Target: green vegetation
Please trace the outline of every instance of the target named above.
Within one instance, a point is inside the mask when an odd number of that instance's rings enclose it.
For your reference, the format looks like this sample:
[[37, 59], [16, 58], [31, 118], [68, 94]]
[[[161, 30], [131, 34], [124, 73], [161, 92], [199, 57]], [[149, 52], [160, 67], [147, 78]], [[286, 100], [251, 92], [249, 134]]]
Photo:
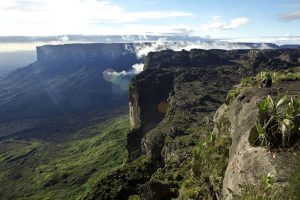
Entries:
[[[47, 143], [43, 141], [29, 140], [22, 140], [12, 139], [1, 142], [0, 147], [0, 199], [70, 199], [74, 198], [79, 199], [89, 191], [97, 181], [105, 177], [113, 171], [122, 166], [126, 156], [125, 145], [125, 136], [129, 129], [128, 117], [124, 116], [107, 122], [103, 124], [80, 130], [74, 134], [74, 139], [66, 143]], [[76, 137], [76, 135], [81, 135], [90, 131], [99, 133], [94, 136], [88, 138]]]
[[224, 102], [228, 105], [241, 93], [242, 89], [242, 87], [240, 86], [236, 86], [231, 90], [229, 91], [226, 98], [226, 102]]
[[299, 137], [300, 131], [300, 98], [290, 97], [286, 96], [281, 97], [275, 102], [270, 95], [268, 96], [258, 104], [259, 114], [259, 119], [256, 124], [256, 128], [252, 130], [251, 134], [249, 139], [251, 144], [256, 145], [274, 147], [289, 147], [293, 145]]
[[[84, 198], [88, 200], [99, 199], [125, 199], [131, 196], [136, 192], [137, 185], [145, 183], [146, 181], [150, 179], [151, 175], [156, 169], [152, 162], [146, 156], [142, 156], [136, 160], [131, 163], [127, 163], [123, 166], [111, 173], [107, 176], [101, 179], [99, 179], [92, 189]], [[136, 197], [130, 197], [135, 199]]]
[[291, 200], [295, 198], [292, 198], [286, 187], [285, 187], [275, 184], [275, 182], [272, 174], [268, 174], [268, 175], [261, 177], [259, 184], [253, 185], [255, 184], [242, 185], [241, 188], [241, 194], [239, 195], [234, 195], [233, 193], [234, 200], [282, 200], [280, 199]]
[[231, 144], [231, 139], [228, 133], [228, 128], [230, 127], [230, 123], [226, 117], [222, 116], [216, 126], [219, 130], [217, 134], [214, 132], [209, 133], [206, 138], [201, 141], [193, 150], [193, 154], [191, 164], [191, 173], [190, 177], [186, 178], [182, 185], [180, 192], [180, 199], [219, 199], [221, 195], [223, 177], [228, 164], [229, 154], [229, 148]]
[[292, 196], [298, 197], [299, 200], [300, 196], [300, 161], [298, 161], [297, 165], [296, 165], [294, 173], [292, 174], [292, 178], [290, 187], [290, 191]]
[[194, 148], [193, 152], [193, 156], [191, 168], [192, 170], [192, 174], [189, 178], [185, 180], [183, 184], [180, 192], [181, 196], [180, 199], [214, 199], [220, 197], [221, 193], [223, 177], [228, 164], [229, 152], [229, 148], [231, 144], [230, 138], [225, 136], [216, 138], [212, 142], [210, 138], [206, 142], [202, 142]]

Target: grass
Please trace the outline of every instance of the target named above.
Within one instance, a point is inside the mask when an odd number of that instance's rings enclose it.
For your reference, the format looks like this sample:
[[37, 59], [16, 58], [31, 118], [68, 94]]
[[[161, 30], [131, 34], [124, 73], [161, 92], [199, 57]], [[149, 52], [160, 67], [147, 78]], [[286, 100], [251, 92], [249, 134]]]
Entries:
[[[57, 143], [48, 143], [32, 140], [12, 140], [3, 141], [0, 145], [0, 199], [81, 199], [92, 187], [96, 182], [122, 165], [126, 156], [125, 145], [125, 136], [129, 129], [128, 117], [124, 116], [107, 122], [101, 125], [90, 128], [90, 131], [96, 131], [99, 133], [93, 137], [82, 139], [75, 139], [63, 144]], [[87, 128], [81, 131], [79, 131], [74, 135], [80, 135], [82, 131], [86, 132]]]
[[231, 139], [228, 134], [228, 130], [230, 126], [230, 123], [227, 118], [223, 115], [215, 126], [218, 130], [218, 135], [214, 132], [210, 132], [207, 136], [200, 141], [196, 147], [194, 147], [193, 152], [190, 168], [191, 170], [190, 176], [186, 177], [180, 188], [180, 195], [179, 199], [218, 199], [221, 195], [222, 185], [224, 174], [228, 164], [229, 154], [229, 148], [231, 144]]
[[222, 183], [224, 174], [227, 167], [229, 155], [229, 148], [231, 141], [229, 137], [223, 136], [222, 137], [216, 138], [214, 142], [209, 141], [209, 139], [204, 142], [200, 142], [198, 146], [194, 148], [193, 153], [193, 158], [191, 164], [191, 176], [185, 179], [180, 190], [180, 199], [215, 199], [221, 196]]

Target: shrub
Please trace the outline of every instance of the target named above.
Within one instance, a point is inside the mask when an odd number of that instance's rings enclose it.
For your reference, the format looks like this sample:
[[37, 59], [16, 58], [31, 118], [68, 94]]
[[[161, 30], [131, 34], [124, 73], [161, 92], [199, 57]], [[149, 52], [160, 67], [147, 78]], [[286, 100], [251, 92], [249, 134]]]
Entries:
[[286, 95], [280, 98], [275, 103], [271, 96], [268, 96], [258, 104], [259, 114], [259, 118], [254, 129], [252, 129], [249, 139], [249, 142], [253, 145], [267, 146], [274, 147], [289, 147], [293, 145], [299, 136], [300, 132], [300, 98], [290, 97], [290, 98]]

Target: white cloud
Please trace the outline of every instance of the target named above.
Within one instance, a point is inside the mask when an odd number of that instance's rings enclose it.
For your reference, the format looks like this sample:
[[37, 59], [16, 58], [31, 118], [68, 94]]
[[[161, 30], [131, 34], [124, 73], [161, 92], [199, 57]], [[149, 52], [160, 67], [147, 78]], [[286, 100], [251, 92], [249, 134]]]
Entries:
[[284, 14], [279, 17], [279, 20], [284, 21], [289, 21], [300, 20], [300, 12], [291, 12], [293, 13], [288, 13]]
[[134, 72], [137, 74], [143, 71], [144, 67], [144, 64], [142, 63], [138, 63], [140, 64], [134, 64], [132, 67]]
[[[137, 22], [150, 19], [161, 19], [181, 17], [189, 17], [193, 15], [193, 13], [176, 11], [157, 11], [131, 12], [119, 6], [112, 3], [108, 0], [44, 0], [43, 2], [36, 0], [6, 0], [0, 2], [0, 13], [1, 35], [47, 35], [70, 34], [99, 34], [103, 28], [103, 23], [109, 22], [109, 23], [117, 25], [122, 25], [122, 23], [128, 23]], [[116, 34], [118, 27], [111, 26]], [[103, 34], [106, 34], [105, 29]]]
[[230, 22], [226, 23], [225, 23], [221, 21], [219, 16], [212, 17], [212, 20], [209, 22], [200, 26], [200, 29], [205, 31], [214, 30], [228, 30], [235, 29], [243, 25], [245, 25], [249, 23], [251, 21], [247, 18], [243, 17], [236, 18], [231, 20]]
[[223, 24], [225, 25], [221, 28], [225, 30], [231, 29], [235, 29], [243, 25], [245, 25], [249, 23], [250, 22], [249, 19], [245, 18], [238, 18], [231, 20], [229, 24]]
[[193, 29], [187, 26], [183, 25], [167, 25], [169, 26], [163, 25], [152, 25], [134, 24], [128, 24], [123, 28], [118, 31], [125, 33], [123, 34], [132, 34], [132, 30], [136, 31], [135, 32], [135, 34], [139, 34], [144, 35], [144, 34], [149, 35], [187, 35], [194, 31]]
[[236, 44], [223, 41], [213, 40], [207, 41], [203, 40], [195, 41], [180, 41], [172, 42], [174, 41], [169, 41], [165, 38], [161, 38], [155, 42], [142, 44], [135, 44], [135, 52], [138, 58], [141, 58], [145, 56], [150, 52], [156, 52], [158, 51], [170, 49], [175, 51], [188, 50], [188, 51], [192, 49], [225, 49], [229, 50], [236, 49], [249, 49], [252, 47], [245, 45], [247, 44]]

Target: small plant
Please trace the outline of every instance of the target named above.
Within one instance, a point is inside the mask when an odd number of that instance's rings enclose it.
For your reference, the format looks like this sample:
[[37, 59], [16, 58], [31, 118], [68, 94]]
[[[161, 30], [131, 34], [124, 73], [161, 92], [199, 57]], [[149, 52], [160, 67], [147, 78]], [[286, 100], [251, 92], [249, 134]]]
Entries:
[[269, 145], [267, 137], [267, 135], [266, 131], [259, 122], [256, 123], [256, 127], [258, 134], [258, 139], [260, 142], [260, 146], [262, 146]]
[[202, 142], [198, 144], [193, 150], [193, 155], [192, 166], [192, 170], [193, 174], [198, 175], [200, 175], [201, 171], [201, 164], [202, 160], [201, 155], [202, 150], [207, 146], [207, 143], [206, 142]]
[[227, 105], [233, 101], [233, 99], [234, 99], [241, 93], [242, 89], [240, 85], [237, 86], [233, 88], [233, 89], [228, 92], [225, 103], [227, 104]]
[[[289, 147], [293, 145], [295, 141], [299, 136], [300, 129], [300, 98], [289, 97], [286, 95], [282, 97], [275, 103], [271, 96], [267, 96], [264, 100], [258, 103], [259, 115], [259, 119], [256, 124], [256, 130], [251, 133], [256, 134], [254, 138], [250, 133], [249, 141], [251, 137], [252, 138], [250, 142], [255, 145], [275, 147]], [[290, 139], [293, 138], [293, 140]]]
[[263, 187], [268, 188], [272, 187], [274, 184], [274, 179], [273, 174], [269, 173], [268, 175], [264, 176], [261, 177], [261, 182], [263, 186]]
[[214, 132], [210, 132], [209, 135], [209, 139], [212, 144], [215, 144], [215, 142], [217, 138], [216, 133]]
[[231, 191], [234, 200], [279, 200], [284, 199], [288, 200], [292, 198], [291, 193], [287, 192], [287, 188], [283, 186], [275, 184], [275, 182], [272, 174], [270, 172], [267, 176], [262, 176], [260, 182], [257, 184], [249, 184], [241, 185], [241, 192], [239, 195], [235, 194]]

